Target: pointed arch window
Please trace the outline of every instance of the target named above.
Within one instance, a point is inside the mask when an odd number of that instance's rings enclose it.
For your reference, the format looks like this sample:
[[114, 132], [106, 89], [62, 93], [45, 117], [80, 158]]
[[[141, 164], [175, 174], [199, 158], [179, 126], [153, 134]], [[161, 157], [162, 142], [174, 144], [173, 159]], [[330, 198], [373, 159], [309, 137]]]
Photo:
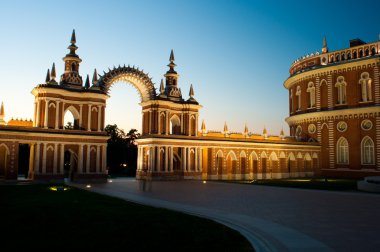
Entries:
[[308, 85], [307, 91], [309, 94], [309, 108], [314, 108], [315, 106], [315, 87], [313, 82], [309, 82]]
[[301, 110], [301, 87], [299, 86], [298, 85], [296, 90], [297, 102], [297, 111], [300, 110]]
[[339, 105], [346, 104], [346, 91], [347, 83], [345, 81], [343, 76], [339, 76], [335, 85], [335, 86], [337, 90], [337, 104]]
[[336, 148], [337, 150], [337, 163], [340, 164], [349, 164], [349, 147], [347, 139], [343, 137], [342, 137], [338, 140]]
[[181, 125], [179, 117], [177, 115], [173, 115], [170, 120], [170, 134], [179, 135], [181, 134]]
[[363, 138], [361, 144], [361, 160], [363, 165], [373, 165], [375, 164], [374, 153], [374, 143], [370, 137], [367, 136]]
[[361, 80], [360, 78], [359, 83], [361, 86], [361, 101], [364, 102], [372, 101], [372, 80], [373, 79], [369, 78], [369, 73], [367, 72], [363, 72], [361, 75]]

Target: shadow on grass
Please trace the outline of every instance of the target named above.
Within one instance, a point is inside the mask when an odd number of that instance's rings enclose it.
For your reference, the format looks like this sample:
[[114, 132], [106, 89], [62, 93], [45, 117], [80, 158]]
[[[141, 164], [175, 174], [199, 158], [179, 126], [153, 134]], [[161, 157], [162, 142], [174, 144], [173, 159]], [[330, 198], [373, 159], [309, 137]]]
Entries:
[[55, 190], [49, 190], [50, 185], [42, 185], [0, 185], [0, 196], [2, 203], [0, 207], [0, 214], [3, 218], [1, 226], [3, 231], [2, 240], [3, 240], [2, 249], [5, 251], [9, 250], [36, 249], [48, 248], [54, 250], [70, 250], [84, 248], [88, 250], [127, 251], [143, 251], [147, 250], [158, 251], [164, 250], [191, 251], [198, 250], [221, 251], [254, 251], [247, 240], [237, 232], [213, 221], [158, 208], [148, 207], [126, 202], [122, 200], [72, 188], [65, 190], [59, 187]]

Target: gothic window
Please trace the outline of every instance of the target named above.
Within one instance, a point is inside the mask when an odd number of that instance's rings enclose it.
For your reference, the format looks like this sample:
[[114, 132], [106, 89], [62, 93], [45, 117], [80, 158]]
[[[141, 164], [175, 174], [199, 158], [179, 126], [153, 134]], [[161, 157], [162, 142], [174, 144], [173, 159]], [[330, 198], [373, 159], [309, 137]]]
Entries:
[[341, 57], [341, 58], [343, 62], [346, 58], [345, 59], [345, 54], [343, 53]]
[[339, 76], [335, 85], [335, 86], [337, 89], [337, 104], [341, 105], [346, 103], [346, 88], [347, 84], [344, 80], [344, 78], [343, 76]]
[[353, 59], [356, 59], [357, 57], [357, 52], [355, 50], [353, 53]]
[[371, 165], [375, 164], [374, 155], [374, 144], [371, 138], [367, 136], [363, 138], [361, 144], [361, 156], [362, 164], [367, 165]]
[[170, 134], [179, 135], [181, 134], [181, 126], [179, 117], [177, 115], [173, 115], [170, 120]]
[[359, 83], [361, 86], [361, 101], [364, 102], [371, 101], [372, 99], [372, 81], [369, 77], [369, 73], [367, 72], [363, 72], [361, 75], [361, 80], [360, 78]]
[[337, 142], [336, 148], [337, 150], [337, 163], [340, 164], [349, 164], [349, 148], [348, 141], [343, 137], [341, 137]]
[[347, 54], [347, 59], [350, 60], [351, 58], [351, 53], [349, 51]]
[[79, 129], [80, 125], [79, 126], [79, 121], [80, 115], [76, 108], [75, 108], [72, 106], [71, 106], [65, 110], [63, 120], [63, 128], [66, 129]]
[[294, 110], [294, 106], [293, 95], [293, 91], [294, 90], [290, 89], [290, 112], [292, 113]]
[[75, 63], [72, 63], [72, 69], [70, 70], [75, 71], [76, 71], [76, 67]]
[[308, 85], [307, 91], [309, 94], [309, 108], [311, 108], [315, 107], [315, 87], [313, 82], [309, 82]]
[[369, 48], [365, 49], [365, 56], [369, 56], [369, 49], [367, 49]]
[[361, 49], [359, 52], [359, 58], [363, 57], [363, 51]]
[[374, 47], [372, 47], [371, 52], [371, 54], [372, 56], [376, 54], [376, 51]]
[[340, 55], [336, 55], [336, 60], [337, 62], [340, 61]]
[[302, 133], [302, 128], [299, 124], [296, 129], [295, 135], [297, 138], [301, 137]]
[[330, 60], [330, 62], [334, 62], [334, 57], [335, 56], [331, 55]]
[[301, 108], [301, 87], [299, 86], [297, 86], [296, 94], [297, 98], [297, 110], [300, 110]]

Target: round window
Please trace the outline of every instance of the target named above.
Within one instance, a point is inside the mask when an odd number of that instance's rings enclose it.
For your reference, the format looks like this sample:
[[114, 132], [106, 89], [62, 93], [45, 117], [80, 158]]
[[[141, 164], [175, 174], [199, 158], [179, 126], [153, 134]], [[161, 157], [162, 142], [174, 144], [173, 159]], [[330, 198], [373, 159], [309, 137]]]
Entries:
[[348, 127], [346, 122], [342, 121], [340, 121], [337, 125], [337, 130], [340, 132], [344, 132], [347, 130], [347, 126]]
[[370, 130], [372, 127], [372, 122], [370, 120], [366, 119], [367, 120], [363, 120], [361, 124], [361, 128], [364, 130]]
[[316, 128], [315, 124], [310, 124], [308, 127], [308, 131], [310, 134], [314, 134], [316, 132]]

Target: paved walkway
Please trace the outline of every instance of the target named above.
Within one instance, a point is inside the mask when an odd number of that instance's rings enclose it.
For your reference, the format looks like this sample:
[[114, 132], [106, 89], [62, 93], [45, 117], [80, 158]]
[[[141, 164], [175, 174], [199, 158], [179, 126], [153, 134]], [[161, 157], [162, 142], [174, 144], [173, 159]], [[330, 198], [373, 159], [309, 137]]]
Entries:
[[380, 195], [374, 194], [308, 190], [214, 182], [201, 183], [203, 181], [154, 181], [146, 184], [144, 191], [142, 182], [131, 179], [114, 179], [112, 183], [102, 184], [93, 184], [91, 188], [87, 188], [83, 185], [77, 184], [75, 186], [100, 193], [147, 205], [166, 208], [212, 219], [238, 230], [251, 242], [257, 251], [379, 251], [380, 245]]

